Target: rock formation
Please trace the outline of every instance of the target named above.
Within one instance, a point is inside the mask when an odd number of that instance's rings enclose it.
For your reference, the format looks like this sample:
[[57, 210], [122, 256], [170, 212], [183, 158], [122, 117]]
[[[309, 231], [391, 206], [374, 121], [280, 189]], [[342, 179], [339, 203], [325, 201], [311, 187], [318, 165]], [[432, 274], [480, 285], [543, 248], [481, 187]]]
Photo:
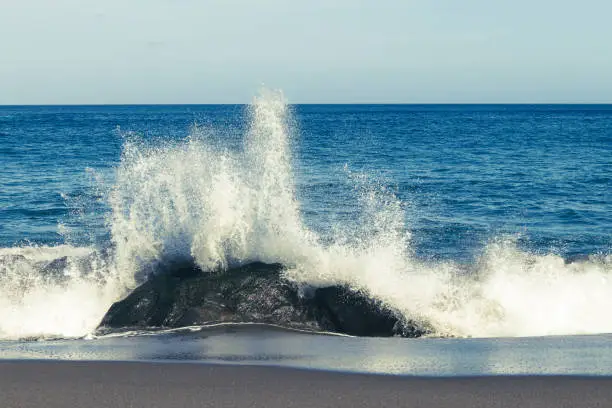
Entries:
[[154, 275], [122, 300], [112, 305], [100, 324], [100, 328], [145, 327], [179, 327], [224, 322], [255, 322], [322, 331], [328, 331], [360, 336], [394, 336], [417, 337], [427, 333], [427, 329], [420, 327], [413, 322], [400, 320], [394, 312], [363, 294], [344, 286], [334, 286], [322, 288], [300, 288], [282, 277], [282, 264], [253, 263], [218, 273], [206, 273], [190, 264], [176, 265], [165, 269], [170, 272]]

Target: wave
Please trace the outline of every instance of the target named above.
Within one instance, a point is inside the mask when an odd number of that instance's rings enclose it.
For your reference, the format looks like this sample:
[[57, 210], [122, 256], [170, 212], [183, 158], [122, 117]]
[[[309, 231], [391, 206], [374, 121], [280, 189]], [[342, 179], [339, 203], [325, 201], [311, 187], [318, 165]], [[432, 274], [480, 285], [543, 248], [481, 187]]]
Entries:
[[117, 275], [111, 261], [91, 247], [55, 246], [28, 246], [8, 248], [0, 248], [0, 339], [40, 338], [51, 337], [80, 337], [92, 331], [112, 302], [125, 293], [125, 286]]
[[299, 286], [320, 287], [342, 285], [370, 297], [407, 320], [424, 321], [440, 336], [523, 336], [612, 332], [612, 322], [606, 315], [612, 308], [612, 255], [602, 254], [571, 263], [553, 254], [533, 254], [519, 250], [511, 237], [501, 237], [487, 244], [475, 263], [467, 266], [452, 262], [436, 263], [417, 260], [411, 249], [411, 236], [405, 224], [404, 204], [392, 191], [363, 174], [348, 174], [358, 192], [355, 204], [358, 219], [353, 225], [331, 225], [332, 236], [324, 238], [304, 224], [294, 185], [291, 144], [297, 131], [283, 93], [267, 91], [255, 99], [248, 109], [249, 123], [241, 149], [222, 147], [223, 129], [193, 129], [188, 139], [177, 142], [151, 142], [128, 134], [107, 201], [112, 211], [108, 222], [113, 244], [107, 251], [69, 246], [4, 248], [0, 252], [0, 338], [55, 335], [80, 336], [93, 332], [110, 305], [153, 274], [168, 270], [176, 262], [194, 262], [203, 271], [220, 271], [254, 262], [284, 264], [284, 278]]

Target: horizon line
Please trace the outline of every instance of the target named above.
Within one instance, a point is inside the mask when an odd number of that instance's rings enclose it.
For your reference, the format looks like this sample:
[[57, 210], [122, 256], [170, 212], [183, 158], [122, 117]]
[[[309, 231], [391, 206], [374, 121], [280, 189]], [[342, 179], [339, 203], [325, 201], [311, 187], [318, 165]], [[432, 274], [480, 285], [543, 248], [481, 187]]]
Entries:
[[[612, 101], [608, 102], [319, 102], [288, 103], [288, 105], [337, 106], [357, 105], [368, 106], [565, 106], [572, 105], [595, 106], [601, 106], [612, 105]], [[0, 107], [67, 107], [88, 106], [92, 107], [115, 106], [117, 107], [122, 106], [246, 106], [252, 103], [230, 103], [226, 102], [216, 103], [205, 103], [68, 103], [64, 104], [58, 103], [49, 103], [37, 104], [33, 103], [19, 104], [0, 104]]]

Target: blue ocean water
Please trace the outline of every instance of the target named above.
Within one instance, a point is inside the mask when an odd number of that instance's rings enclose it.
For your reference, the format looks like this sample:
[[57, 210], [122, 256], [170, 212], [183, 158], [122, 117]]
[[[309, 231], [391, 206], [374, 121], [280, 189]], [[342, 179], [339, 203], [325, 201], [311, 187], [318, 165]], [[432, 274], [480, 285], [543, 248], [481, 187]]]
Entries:
[[0, 108], [0, 338], [51, 336], [79, 337], [93, 332], [107, 308], [141, 281], [149, 267], [169, 259], [190, 258], [204, 270], [257, 260], [286, 264], [288, 279], [311, 285], [344, 284], [368, 294], [409, 319], [425, 320], [439, 336], [478, 337], [610, 333], [612, 324], [606, 316], [612, 301], [612, 105], [287, 105], [275, 95], [263, 96], [250, 105], [120, 106], [5, 106]]
[[[570, 258], [610, 252], [612, 245], [612, 105], [298, 105], [292, 107], [296, 127], [293, 139], [297, 193], [306, 223], [323, 232], [332, 224], [353, 219], [352, 188], [345, 171], [361, 172], [389, 186], [406, 205], [406, 226], [413, 234], [413, 244], [420, 257], [470, 259], [487, 241], [503, 234], [515, 234], [526, 249], [544, 253], [552, 252]], [[216, 129], [218, 142], [236, 145], [246, 130], [245, 106], [231, 105], [184, 106], [38, 106], [0, 107], [0, 159], [3, 167], [0, 179], [0, 246], [9, 247], [25, 242], [50, 245], [69, 241], [74, 244], [99, 243], [108, 237], [107, 215], [109, 210], [94, 179], [103, 176], [107, 184], [112, 183], [113, 169], [119, 164], [125, 133], [137, 133], [148, 139], [162, 138], [183, 139], [196, 127]], [[71, 228], [70, 236], [63, 234], [60, 225]]]

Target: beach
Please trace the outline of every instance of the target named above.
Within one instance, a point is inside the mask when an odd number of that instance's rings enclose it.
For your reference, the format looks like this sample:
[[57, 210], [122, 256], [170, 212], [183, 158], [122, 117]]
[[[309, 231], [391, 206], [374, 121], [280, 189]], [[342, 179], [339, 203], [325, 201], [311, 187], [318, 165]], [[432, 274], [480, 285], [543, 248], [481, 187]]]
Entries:
[[542, 376], [422, 377], [371, 375], [271, 367], [179, 363], [111, 362], [1, 361], [0, 366], [0, 390], [3, 408], [54, 407], [167, 407], [353, 407], [405, 406], [412, 407], [607, 407], [612, 399], [612, 377]]

